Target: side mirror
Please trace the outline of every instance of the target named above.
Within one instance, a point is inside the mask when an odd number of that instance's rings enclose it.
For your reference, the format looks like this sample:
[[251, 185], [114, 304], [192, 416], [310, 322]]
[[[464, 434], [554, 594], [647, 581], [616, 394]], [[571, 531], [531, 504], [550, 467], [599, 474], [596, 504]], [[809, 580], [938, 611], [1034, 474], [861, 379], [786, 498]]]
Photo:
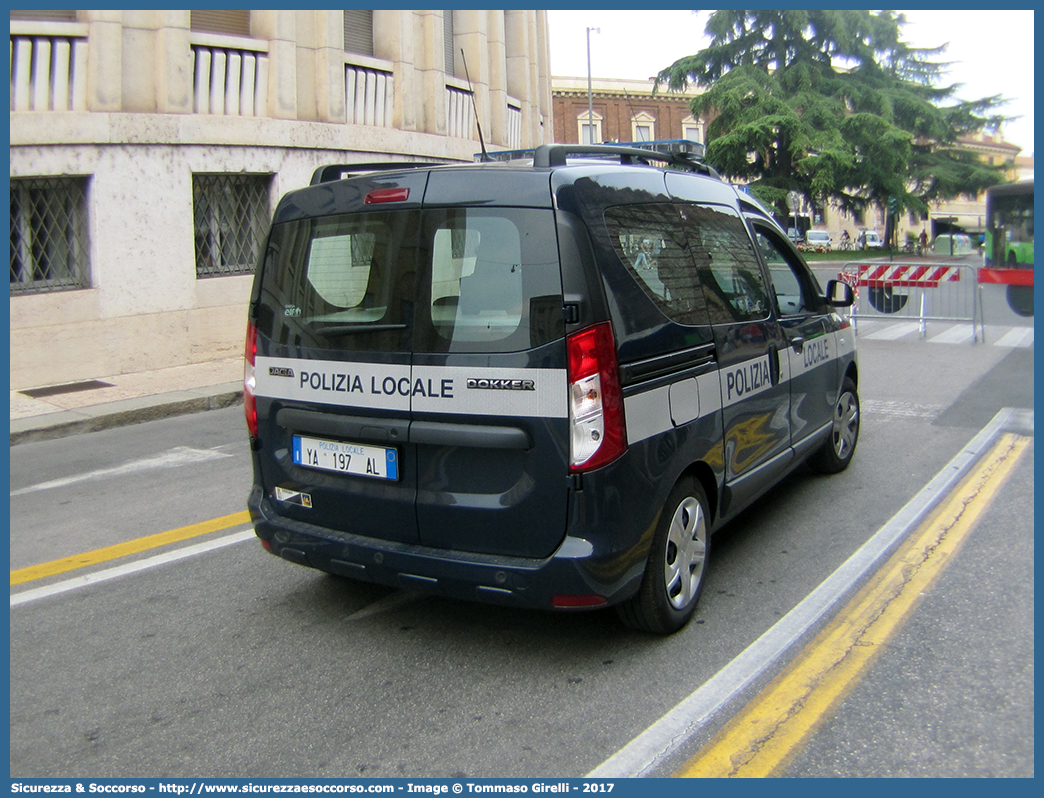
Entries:
[[853, 305], [855, 300], [853, 288], [848, 283], [840, 281], [836, 279], [830, 279], [827, 284], [825, 299], [828, 305], [835, 307], [849, 307]]

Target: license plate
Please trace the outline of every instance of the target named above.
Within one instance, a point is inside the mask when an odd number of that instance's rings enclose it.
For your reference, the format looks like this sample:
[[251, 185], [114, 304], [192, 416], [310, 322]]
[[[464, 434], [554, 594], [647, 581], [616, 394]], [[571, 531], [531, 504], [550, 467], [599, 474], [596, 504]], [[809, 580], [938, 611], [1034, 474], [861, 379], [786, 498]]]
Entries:
[[317, 469], [366, 477], [391, 480], [397, 480], [398, 474], [397, 450], [393, 448], [365, 445], [356, 443], [325, 440], [293, 435], [292, 459], [295, 464]]

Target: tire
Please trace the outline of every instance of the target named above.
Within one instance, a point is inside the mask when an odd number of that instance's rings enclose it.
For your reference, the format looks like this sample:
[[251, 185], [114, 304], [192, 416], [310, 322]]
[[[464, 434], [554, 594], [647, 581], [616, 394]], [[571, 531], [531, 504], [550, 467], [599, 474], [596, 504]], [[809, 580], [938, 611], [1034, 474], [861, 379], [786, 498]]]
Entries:
[[1007, 288], [1007, 301], [1011, 309], [1018, 315], [1024, 317], [1032, 317], [1034, 314], [1034, 302], [1033, 287], [1009, 285]]
[[634, 629], [657, 634], [670, 634], [682, 628], [692, 617], [705, 584], [710, 546], [710, 519], [706, 495], [698, 481], [691, 476], [682, 478], [671, 491], [659, 519], [640, 588], [632, 598], [617, 607], [618, 614], [624, 624]]
[[892, 287], [887, 287], [870, 288], [868, 292], [870, 304], [878, 311], [884, 313], [894, 313], [899, 311], [904, 307], [907, 302], [908, 296], [894, 293]]
[[859, 399], [855, 383], [849, 378], [844, 377], [838, 399], [834, 406], [832, 427], [829, 439], [809, 458], [809, 465], [816, 471], [826, 474], [834, 474], [845, 470], [851, 461], [858, 441], [860, 422]]

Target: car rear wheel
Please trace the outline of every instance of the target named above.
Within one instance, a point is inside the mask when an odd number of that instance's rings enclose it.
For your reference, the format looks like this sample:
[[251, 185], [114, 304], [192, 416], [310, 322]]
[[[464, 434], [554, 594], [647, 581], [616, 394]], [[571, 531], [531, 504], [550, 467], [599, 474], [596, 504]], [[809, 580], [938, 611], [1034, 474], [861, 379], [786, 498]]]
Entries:
[[706, 496], [700, 484], [693, 477], [684, 477], [673, 489], [660, 516], [641, 585], [637, 594], [617, 608], [620, 618], [628, 627], [658, 634], [670, 634], [684, 626], [692, 616], [705, 584], [710, 543], [710, 520]]
[[859, 400], [856, 385], [850, 378], [846, 377], [843, 381], [840, 393], [834, 409], [830, 436], [808, 462], [818, 472], [830, 474], [837, 473], [847, 468], [852, 458], [858, 441], [860, 422]]

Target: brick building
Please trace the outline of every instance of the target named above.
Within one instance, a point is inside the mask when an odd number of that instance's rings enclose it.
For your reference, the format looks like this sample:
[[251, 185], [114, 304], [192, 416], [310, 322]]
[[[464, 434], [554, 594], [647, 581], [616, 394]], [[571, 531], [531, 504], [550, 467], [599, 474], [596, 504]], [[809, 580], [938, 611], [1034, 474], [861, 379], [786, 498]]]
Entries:
[[593, 117], [588, 122], [588, 82], [586, 78], [554, 77], [552, 81], [552, 103], [556, 138], [559, 143], [586, 143], [647, 141], [683, 138], [703, 143], [705, 139], [705, 124], [692, 116], [689, 106], [693, 90], [683, 93], [671, 93], [662, 88], [654, 95], [652, 80], [619, 80], [596, 78], [591, 80]]

